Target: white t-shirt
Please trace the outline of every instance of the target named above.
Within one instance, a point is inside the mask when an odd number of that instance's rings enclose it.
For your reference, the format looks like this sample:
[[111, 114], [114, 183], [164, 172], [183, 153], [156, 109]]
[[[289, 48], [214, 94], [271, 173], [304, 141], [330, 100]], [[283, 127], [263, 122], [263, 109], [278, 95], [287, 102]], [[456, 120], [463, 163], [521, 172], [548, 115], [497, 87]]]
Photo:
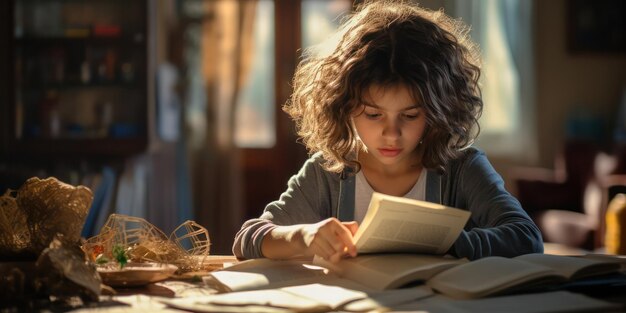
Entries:
[[[355, 206], [354, 219], [360, 224], [365, 216], [370, 202], [371, 197], [374, 191], [367, 181], [362, 171], [360, 171], [356, 174], [355, 197]], [[410, 191], [402, 197], [418, 200], [425, 200], [426, 178], [428, 172], [423, 169], [417, 181]]]

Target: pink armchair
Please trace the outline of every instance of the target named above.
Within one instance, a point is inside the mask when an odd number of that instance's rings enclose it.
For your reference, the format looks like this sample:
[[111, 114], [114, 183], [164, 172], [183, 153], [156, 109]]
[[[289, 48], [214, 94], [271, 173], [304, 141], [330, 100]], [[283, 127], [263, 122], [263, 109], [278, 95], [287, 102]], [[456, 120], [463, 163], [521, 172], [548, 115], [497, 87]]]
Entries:
[[556, 160], [554, 170], [530, 168], [515, 168], [513, 175], [515, 179], [517, 190], [517, 196], [524, 208], [537, 224], [542, 232], [544, 241], [562, 244], [569, 246], [591, 250], [603, 247], [604, 231], [604, 217], [609, 200], [618, 192], [626, 192], [626, 176], [617, 173], [626, 173], [625, 153], [620, 152], [626, 149], [618, 149], [618, 153], [611, 155], [604, 153], [596, 143], [585, 141], [572, 141], [566, 143], [561, 155]]

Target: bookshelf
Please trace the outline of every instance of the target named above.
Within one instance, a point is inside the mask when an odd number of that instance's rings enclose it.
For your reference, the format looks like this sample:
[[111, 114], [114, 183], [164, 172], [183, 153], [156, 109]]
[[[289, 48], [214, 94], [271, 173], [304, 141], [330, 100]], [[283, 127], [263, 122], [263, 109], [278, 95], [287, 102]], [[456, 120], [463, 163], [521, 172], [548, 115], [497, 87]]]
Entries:
[[[92, 204], [92, 211], [107, 214], [115, 209], [119, 201], [116, 197], [120, 179], [127, 171], [137, 171], [132, 160], [146, 152], [150, 140], [149, 127], [150, 106], [154, 101], [151, 73], [154, 53], [149, 44], [154, 42], [153, 5], [147, 0], [124, 1], [120, 0], [10, 0], [0, 2], [0, 85], [0, 194], [9, 189], [16, 190], [29, 178], [35, 176], [43, 178], [53, 176], [66, 183], [87, 186], [100, 198]], [[97, 222], [85, 231], [93, 234], [98, 228]], [[139, 183], [146, 180], [145, 175], [135, 175]], [[146, 197], [139, 190], [135, 197]]]
[[8, 64], [2, 74], [8, 101], [2, 101], [2, 155], [10, 159], [38, 158], [43, 155], [53, 158], [58, 157], [93, 158], [124, 157], [145, 151], [148, 141], [148, 1], [94, 0], [72, 1], [56, 0], [46, 1], [24, 0], [13, 0], [2, 5], [9, 11], [4, 37], [8, 43]]

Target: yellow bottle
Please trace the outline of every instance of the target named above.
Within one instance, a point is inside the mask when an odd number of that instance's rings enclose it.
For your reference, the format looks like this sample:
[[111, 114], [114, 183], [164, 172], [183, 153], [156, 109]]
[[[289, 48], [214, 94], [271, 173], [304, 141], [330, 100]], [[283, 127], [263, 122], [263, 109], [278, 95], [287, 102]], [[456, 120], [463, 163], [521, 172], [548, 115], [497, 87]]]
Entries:
[[609, 254], [626, 254], [626, 194], [617, 194], [610, 202], [606, 214], [606, 225], [605, 240], [606, 252]]

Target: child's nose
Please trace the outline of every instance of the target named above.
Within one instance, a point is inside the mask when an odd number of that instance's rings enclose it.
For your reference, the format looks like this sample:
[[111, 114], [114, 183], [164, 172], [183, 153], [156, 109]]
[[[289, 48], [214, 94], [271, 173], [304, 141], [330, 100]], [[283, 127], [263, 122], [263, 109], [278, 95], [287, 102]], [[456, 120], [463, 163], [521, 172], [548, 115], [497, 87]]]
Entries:
[[390, 138], [395, 138], [400, 137], [401, 133], [401, 129], [398, 121], [388, 121], [385, 125], [385, 126], [383, 130], [383, 137]]

